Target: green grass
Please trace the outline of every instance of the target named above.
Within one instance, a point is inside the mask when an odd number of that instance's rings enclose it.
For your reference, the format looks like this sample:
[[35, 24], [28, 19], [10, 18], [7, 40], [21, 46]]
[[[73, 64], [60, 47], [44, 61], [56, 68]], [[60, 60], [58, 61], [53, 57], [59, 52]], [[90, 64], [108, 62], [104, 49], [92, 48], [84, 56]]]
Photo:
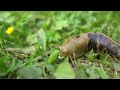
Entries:
[[[116, 79], [120, 78], [120, 65], [119, 61], [114, 58], [113, 58], [106, 54], [100, 53], [95, 53], [91, 50], [92, 51], [88, 52], [83, 56], [77, 59], [77, 61], [72, 61], [72, 64], [75, 64], [75, 68], [73, 68], [67, 57], [64, 59], [60, 59], [57, 57], [59, 53], [59, 51], [58, 46], [62, 44], [69, 36], [76, 35], [85, 32], [100, 32], [105, 34], [111, 38], [118, 43], [120, 43], [120, 12], [116, 11], [102, 12], [98, 11], [60, 11], [56, 12], [50, 11], [43, 11], [39, 12], [31, 11], [25, 11], [13, 12], [15, 11], [3, 12], [1, 10], [0, 15], [0, 78], [3, 79], [24, 79], [22, 78], [31, 79], [62, 79], [60, 78], [66, 79], [70, 78], [71, 79], [106, 79]], [[9, 34], [6, 33], [7, 28], [12, 26], [15, 28], [14, 29], [13, 33]], [[97, 58], [99, 55], [99, 59]]]

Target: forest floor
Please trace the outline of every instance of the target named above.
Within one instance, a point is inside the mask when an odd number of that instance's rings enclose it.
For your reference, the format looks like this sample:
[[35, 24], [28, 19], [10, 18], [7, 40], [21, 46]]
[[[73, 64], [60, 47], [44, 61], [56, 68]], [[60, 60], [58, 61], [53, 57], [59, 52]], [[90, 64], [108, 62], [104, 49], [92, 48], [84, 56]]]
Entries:
[[69, 57], [65, 57], [64, 59], [60, 59], [58, 58], [59, 52], [60, 52], [58, 47], [63, 44], [64, 41], [70, 36], [77, 35], [82, 33], [91, 32], [100, 32], [110, 37], [110, 38], [118, 43], [120, 43], [120, 12], [110, 12], [84, 11], [76, 11], [78, 12], [72, 11], [61, 11], [57, 12], [49, 11], [48, 12], [44, 11], [39, 12], [27, 11], [11, 12], [13, 11], [3, 12], [1, 10], [0, 15], [0, 78], [3, 79], [119, 79], [120, 77], [120, 61], [115, 58], [113, 58], [107, 54], [101, 53], [94, 53], [92, 50], [88, 52], [76, 60], [72, 60], [74, 64], [75, 62], [76, 68], [75, 67], [74, 69], [69, 61]]

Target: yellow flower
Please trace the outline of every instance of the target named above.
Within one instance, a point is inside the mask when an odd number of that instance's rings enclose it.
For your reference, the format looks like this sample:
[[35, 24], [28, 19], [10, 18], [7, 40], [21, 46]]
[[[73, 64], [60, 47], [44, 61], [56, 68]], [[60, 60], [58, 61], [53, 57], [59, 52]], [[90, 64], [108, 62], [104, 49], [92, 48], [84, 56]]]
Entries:
[[13, 33], [14, 29], [14, 27], [12, 26], [10, 27], [8, 27], [8, 29], [6, 31], [7, 34], [9, 34]]

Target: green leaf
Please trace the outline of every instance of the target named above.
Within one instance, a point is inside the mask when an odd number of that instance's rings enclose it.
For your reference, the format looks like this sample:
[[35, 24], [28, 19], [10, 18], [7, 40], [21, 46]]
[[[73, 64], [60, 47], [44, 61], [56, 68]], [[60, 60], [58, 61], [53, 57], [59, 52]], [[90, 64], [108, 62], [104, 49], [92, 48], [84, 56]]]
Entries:
[[97, 71], [97, 67], [96, 66], [93, 66], [86, 68], [86, 70], [85, 70], [87, 74], [88, 74], [90, 79], [96, 79], [100, 78], [100, 76], [98, 72]]
[[46, 50], [46, 36], [44, 30], [42, 28], [37, 32], [37, 36], [36, 34], [38, 42], [41, 46], [44, 51]]
[[118, 71], [120, 71], [120, 64], [119, 63], [115, 63], [114, 61], [113, 65], [114, 69]]
[[16, 64], [15, 63], [16, 59], [14, 58], [13, 57], [12, 61], [11, 65], [10, 65], [8, 70], [7, 73], [14, 71], [16, 68]]
[[73, 69], [69, 63], [67, 62], [62, 62], [57, 68], [54, 73], [54, 76], [58, 79], [74, 79], [75, 78], [75, 74]]
[[34, 65], [29, 65], [27, 66], [26, 66], [22, 68], [18, 71], [19, 77], [19, 78], [24, 79], [40, 79], [41, 78], [43, 73], [41, 68], [37, 67]]
[[64, 27], [67, 27], [68, 25], [68, 24], [67, 20], [62, 20], [60, 21], [60, 20], [55, 23], [55, 28], [54, 26], [55, 30], [60, 30]]
[[54, 50], [49, 57], [47, 61], [48, 64], [51, 64], [55, 62], [55, 59], [56, 61], [59, 53], [59, 50]]
[[86, 67], [82, 66], [82, 63], [80, 67], [78, 67], [80, 68], [75, 71], [76, 75], [76, 78], [79, 79], [84, 79], [88, 78], [88, 76], [86, 72], [85, 73], [85, 68]]
[[54, 32], [54, 41], [59, 41], [61, 38], [60, 34], [56, 32], [55, 34]]
[[[5, 61], [4, 63], [5, 59], [3, 59], [4, 61], [1, 60], [1, 64], [0, 62], [1, 66], [4, 66], [0, 68], [4, 70], [0, 70], [3, 72], [1, 74], [0, 72], [0, 76], [4, 76], [10, 72], [13, 72], [16, 68], [15, 62], [16, 60], [14, 57], [12, 60], [12, 64], [11, 62], [10, 66], [6, 67], [8, 66], [5, 66]], [[5, 70], [4, 72], [2, 71]]]
[[99, 74], [102, 79], [108, 79], [108, 77], [106, 73], [105, 74], [105, 70], [104, 72], [101, 68], [97, 68], [97, 70]]
[[49, 72], [53, 72], [55, 69], [53, 65], [49, 64], [48, 65], [47, 63], [46, 68]]
[[36, 52], [33, 52], [33, 54], [32, 52], [28, 61], [26, 61], [26, 65], [29, 64], [27, 65], [32, 64], [33, 60], [34, 57]]
[[94, 59], [97, 54], [93, 52], [93, 49], [89, 52], [88, 57], [90, 61], [94, 61]]
[[7, 72], [8, 68], [5, 63], [8, 59], [7, 56], [3, 56], [5, 57], [0, 58], [0, 76]]
[[49, 42], [57, 42], [62, 38], [60, 34], [59, 35], [58, 31], [56, 31], [53, 29], [51, 29], [51, 30], [47, 32], [47, 36], [50, 38], [48, 38]]
[[38, 41], [36, 37], [36, 34], [31, 35], [31, 34], [27, 36], [26, 41], [31, 45], [37, 43]]

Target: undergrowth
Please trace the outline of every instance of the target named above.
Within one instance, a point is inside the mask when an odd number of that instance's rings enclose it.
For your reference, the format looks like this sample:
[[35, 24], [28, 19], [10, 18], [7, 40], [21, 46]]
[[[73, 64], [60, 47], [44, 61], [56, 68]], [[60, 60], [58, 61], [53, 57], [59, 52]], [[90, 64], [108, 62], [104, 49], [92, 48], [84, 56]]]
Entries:
[[3, 79], [119, 79], [120, 77], [120, 61], [116, 59], [111, 57], [107, 54], [101, 53], [94, 53], [93, 50], [90, 51], [85, 54], [76, 60], [72, 60], [72, 64], [70, 61], [70, 58], [68, 57], [61, 59], [58, 58], [59, 53], [59, 49], [58, 47], [70, 36], [79, 34], [85, 32], [100, 32], [105, 34], [111, 38], [118, 43], [120, 43], [120, 20], [119, 15], [120, 17], [120, 12], [116, 11], [107, 12], [87, 11], [60, 11], [56, 12], [50, 11], [46, 12], [46, 11], [37, 12], [29, 11], [24, 11], [14, 12], [16, 11], [2, 12], [1, 10], [0, 15], [0, 78]]

